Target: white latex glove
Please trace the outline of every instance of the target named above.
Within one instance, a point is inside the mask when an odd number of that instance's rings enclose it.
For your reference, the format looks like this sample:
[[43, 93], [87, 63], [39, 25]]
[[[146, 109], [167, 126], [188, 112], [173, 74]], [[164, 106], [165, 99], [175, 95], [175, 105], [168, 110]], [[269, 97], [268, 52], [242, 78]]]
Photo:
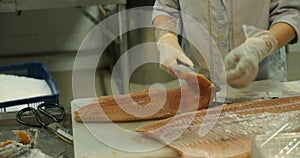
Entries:
[[162, 35], [159, 39], [157, 43], [157, 47], [160, 53], [160, 67], [165, 70], [165, 67], [169, 68], [170, 67], [178, 65], [177, 60], [178, 60], [186, 65], [186, 66], [193, 67], [194, 65], [190, 59], [186, 56], [179, 44], [176, 35], [171, 33], [167, 33], [167, 34]]
[[225, 58], [225, 63], [227, 74], [227, 82], [233, 87], [239, 88], [247, 86], [250, 83], [255, 79], [258, 73], [259, 67], [259, 63], [266, 57], [272, 53], [277, 49], [277, 41], [275, 37], [270, 32], [266, 30], [258, 29], [253, 26], [242, 25], [246, 36], [246, 41], [238, 47], [232, 50]]

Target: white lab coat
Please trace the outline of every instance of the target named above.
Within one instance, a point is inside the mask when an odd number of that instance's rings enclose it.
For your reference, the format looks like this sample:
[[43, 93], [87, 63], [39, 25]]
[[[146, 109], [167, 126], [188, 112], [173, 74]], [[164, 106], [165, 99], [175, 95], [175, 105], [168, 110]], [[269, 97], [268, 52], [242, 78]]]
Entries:
[[[179, 14], [176, 14], [175, 10], [180, 10], [192, 17], [202, 25], [209, 33], [215, 42], [223, 57], [231, 50], [241, 44], [245, 41], [245, 36], [242, 27], [243, 24], [252, 25], [262, 29], [267, 29], [274, 24], [280, 22], [284, 22], [290, 24], [295, 30], [298, 38], [300, 34], [300, 0], [156, 0], [154, 7], [153, 18], [160, 15], [167, 15], [179, 20], [178, 30], [181, 30], [181, 34], [186, 34], [187, 30], [184, 29], [186, 24], [185, 19], [181, 18]], [[256, 80], [266, 79], [276, 79], [282, 81], [287, 81], [287, 76], [285, 47], [273, 54], [264, 59], [260, 64], [260, 70]], [[184, 52], [192, 59], [196, 66], [203, 65], [203, 62], [195, 49], [186, 39], [181, 42]], [[289, 43], [294, 43], [298, 40], [296, 38]]]

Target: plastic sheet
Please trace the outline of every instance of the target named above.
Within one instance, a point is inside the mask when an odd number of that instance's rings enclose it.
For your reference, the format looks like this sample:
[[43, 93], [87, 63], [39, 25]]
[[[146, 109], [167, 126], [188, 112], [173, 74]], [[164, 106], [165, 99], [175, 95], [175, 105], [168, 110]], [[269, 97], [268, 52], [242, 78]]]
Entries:
[[[182, 128], [188, 127], [181, 136], [175, 139], [169, 146], [176, 149], [185, 157], [241, 157], [243, 156], [250, 157], [251, 145], [251, 137], [260, 134], [271, 134], [288, 122], [290, 125], [283, 129], [282, 132], [294, 132], [300, 130], [300, 116], [299, 97], [288, 98], [252, 103], [242, 103], [231, 105], [227, 105], [223, 107], [223, 111], [218, 119], [214, 113], [208, 117], [204, 118], [205, 114], [205, 111], [198, 112], [194, 118], [193, 122], [189, 125], [186, 124], [187, 120], [186, 119], [189, 114], [185, 114], [177, 119], [171, 124], [167, 123], [171, 120], [165, 120], [143, 126], [137, 129], [137, 130], [164, 143], [171, 139], [177, 131]], [[218, 121], [214, 124], [212, 129], [204, 128], [212, 123], [215, 118]], [[201, 135], [201, 133], [207, 133], [205, 136]]]
[[[234, 113], [229, 113], [221, 116], [210, 132], [204, 137], [199, 137], [202, 141], [209, 140], [215, 140], [219, 141], [228, 140], [233, 138], [246, 136], [250, 136], [263, 133], [271, 133], [273, 132], [287, 122], [290, 122], [290, 125], [283, 131], [295, 131], [300, 128], [300, 120], [294, 118], [300, 118], [300, 111], [289, 111], [291, 112], [279, 113], [263, 113], [243, 115], [238, 114]], [[203, 124], [192, 124], [185, 133], [199, 133], [199, 127]]]
[[270, 138], [270, 135], [265, 134], [261, 135], [258, 135], [252, 138], [252, 157], [255, 158], [268, 158], [272, 157], [277, 158], [296, 158], [300, 157], [300, 144], [299, 146], [300, 140], [300, 133], [281, 133], [276, 135], [269, 141], [269, 142], [262, 146], [265, 142], [267, 140]]

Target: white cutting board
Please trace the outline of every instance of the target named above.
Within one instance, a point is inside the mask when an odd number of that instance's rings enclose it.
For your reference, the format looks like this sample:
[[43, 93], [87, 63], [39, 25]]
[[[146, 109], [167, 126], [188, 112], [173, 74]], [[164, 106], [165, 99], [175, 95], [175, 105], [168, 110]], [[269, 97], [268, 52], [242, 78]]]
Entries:
[[[82, 123], [72, 121], [74, 142], [74, 152], [75, 158], [96, 158], [100, 157], [109, 158], [132, 158], [136, 157], [141, 158], [158, 157], [179, 157], [175, 150], [168, 147], [161, 148], [154, 151], [138, 153], [134, 152], [127, 152], [118, 150], [103, 143], [94, 136], [87, 128], [93, 127], [99, 125], [99, 123], [90, 124], [87, 126]], [[252, 83], [248, 88], [244, 89], [239, 89], [239, 91], [263, 91], [267, 92], [286, 91], [291, 91], [300, 92], [300, 81], [296, 81], [283, 83], [276, 81], [271, 81], [260, 81]], [[138, 136], [136, 137], [127, 136], [119, 137], [117, 136], [118, 134], [114, 132], [111, 132], [111, 136], [120, 140], [120, 144], [124, 141], [124, 137], [130, 137], [132, 142], [131, 144], [138, 143], [142, 139], [146, 142], [145, 145], [150, 142], [154, 141], [150, 138]], [[78, 107], [92, 103], [96, 100], [88, 97], [87, 99], [83, 99], [73, 100], [71, 103], [72, 115], [73, 119], [73, 113]], [[132, 123], [119, 123], [116, 124], [123, 128], [128, 129], [132, 131], [136, 128], [146, 123], [147, 122], [134, 122]], [[101, 128], [101, 127], [97, 129], [100, 131], [106, 131], [106, 128]], [[228, 90], [233, 90], [229, 88]]]
[[[72, 120], [73, 133], [74, 141], [74, 152], [75, 158], [97, 158], [101, 157], [106, 158], [131, 158], [138, 157], [136, 158], [165, 157], [163, 158], [170, 157], [178, 157], [178, 153], [175, 150], [168, 147], [164, 147], [153, 151], [143, 152], [127, 152], [116, 149], [105, 144], [113, 144], [116, 142], [110, 143], [104, 143], [97, 139], [98, 138], [102, 139], [101, 132], [93, 132], [98, 130], [103, 132], [107, 131], [110, 132], [109, 137], [116, 138], [120, 143], [118, 144], [124, 144], [125, 136], [129, 146], [134, 146], [135, 144], [142, 147], [141, 151], [144, 150], [142, 146], [140, 142], [144, 142], [144, 146], [148, 146], [152, 145], [156, 147], [162, 145], [162, 144], [149, 138], [145, 137], [141, 135], [137, 135], [119, 136], [119, 133], [111, 130], [102, 126], [100, 128], [99, 123], [90, 123], [86, 125], [82, 123], [77, 122]], [[73, 114], [76, 109], [81, 106], [94, 102], [94, 99], [89, 98], [85, 99], [72, 100], [71, 104], [72, 114], [72, 118], [74, 118]], [[141, 125], [145, 124], [145, 122], [134, 122], [132, 123], [118, 123], [117, 125], [121, 127], [132, 131], [137, 127]]]

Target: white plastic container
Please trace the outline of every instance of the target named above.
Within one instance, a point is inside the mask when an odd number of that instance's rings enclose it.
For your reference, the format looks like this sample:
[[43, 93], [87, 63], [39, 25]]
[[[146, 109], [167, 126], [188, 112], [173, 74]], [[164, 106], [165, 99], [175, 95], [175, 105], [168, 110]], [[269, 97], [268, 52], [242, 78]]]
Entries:
[[256, 158], [299, 158], [300, 156], [300, 133], [282, 133], [276, 135], [270, 139], [269, 139], [271, 135], [263, 134], [265, 135], [258, 135], [252, 138], [252, 152], [251, 157]]

